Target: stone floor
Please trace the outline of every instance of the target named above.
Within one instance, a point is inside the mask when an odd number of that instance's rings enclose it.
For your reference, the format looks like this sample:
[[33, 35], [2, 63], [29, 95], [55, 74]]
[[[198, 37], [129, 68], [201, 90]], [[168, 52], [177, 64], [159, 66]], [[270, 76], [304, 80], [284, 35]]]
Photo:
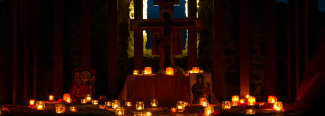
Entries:
[[[315, 106], [314, 111], [310, 106], [304, 105], [284, 104], [284, 111], [277, 111], [268, 109], [264, 110], [260, 109], [258, 105], [252, 106], [234, 106], [227, 110], [223, 110], [220, 105], [214, 105], [214, 111], [213, 116], [247, 116], [246, 111], [248, 109], [253, 109], [256, 116], [307, 116], [312, 115], [316, 116], [320, 113], [325, 111], [325, 109], [315, 109], [318, 106]], [[154, 116], [203, 116], [204, 107], [200, 106], [196, 106], [186, 107], [186, 110], [183, 112], [171, 113], [170, 107], [147, 108], [143, 111], [136, 111], [134, 106], [126, 107], [127, 112], [126, 116], [132, 116], [136, 113], [147, 111], [151, 111]], [[31, 108], [26, 105], [4, 105], [4, 108], [8, 111], [2, 111], [2, 115], [9, 116], [41, 116], [45, 115], [54, 116], [59, 115], [55, 113], [55, 104], [46, 104], [46, 110], [40, 111], [34, 109], [36, 108]], [[105, 115], [114, 116], [114, 110], [111, 108], [99, 109], [98, 105], [86, 104], [76, 104], [73, 103], [69, 104], [65, 104], [66, 108], [66, 112], [60, 115], [71, 115], [94, 116], [98, 116]], [[76, 113], [70, 113], [69, 108], [71, 106], [76, 106], [79, 111]]]

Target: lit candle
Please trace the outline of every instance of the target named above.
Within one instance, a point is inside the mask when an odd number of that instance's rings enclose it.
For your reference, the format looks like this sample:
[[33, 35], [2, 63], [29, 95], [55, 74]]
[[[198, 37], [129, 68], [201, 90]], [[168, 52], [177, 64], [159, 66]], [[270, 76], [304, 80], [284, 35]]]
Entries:
[[107, 106], [111, 106], [111, 102], [110, 101], [106, 101], [105, 104]]
[[248, 95], [246, 95], [245, 98], [247, 99], [251, 96]]
[[30, 107], [34, 107], [35, 101], [34, 99], [30, 99], [29, 101], [29, 105]]
[[114, 109], [120, 106], [120, 100], [112, 100], [112, 108], [114, 108]]
[[158, 105], [158, 99], [151, 99], [151, 107], [157, 107]]
[[174, 113], [176, 113], [176, 108], [171, 108], [171, 112]]
[[133, 70], [133, 75], [138, 75], [139, 71], [140, 70]]
[[66, 103], [71, 103], [71, 98], [67, 98], [66, 101]]
[[204, 70], [201, 70], [198, 72], [203, 73], [204, 73]]
[[68, 101], [66, 100], [71, 98], [70, 95], [71, 94], [66, 93], [63, 95], [63, 100], [66, 101]]
[[183, 105], [179, 105], [178, 104], [177, 109], [182, 110], [183, 109]]
[[255, 105], [256, 101], [255, 97], [253, 96], [249, 96], [248, 101], [248, 105], [252, 105], [250, 106]]
[[223, 101], [222, 105], [222, 109], [230, 109], [231, 107], [231, 102], [229, 101]]
[[91, 98], [90, 94], [87, 94], [86, 98], [87, 102], [91, 102], [92, 98]]
[[55, 104], [56, 109], [56, 113], [60, 114], [65, 113], [65, 105], [61, 104]]
[[98, 104], [98, 100], [92, 100], [92, 102], [95, 106], [96, 105]]
[[145, 112], [145, 116], [152, 116], [152, 113], [150, 112]]
[[117, 109], [116, 107], [115, 114], [119, 116], [123, 116], [124, 114], [124, 107], [118, 107]]
[[75, 106], [70, 106], [70, 112], [75, 113], [73, 112], [77, 112], [77, 110]]
[[199, 73], [199, 67], [192, 67], [193, 74], [194, 73]]
[[236, 106], [237, 106], [239, 102], [239, 96], [238, 95], [234, 95], [233, 97], [232, 95], [232, 102], [233, 104], [231, 105]]
[[105, 105], [100, 104], [99, 107], [99, 109], [105, 109]]
[[166, 70], [166, 75], [170, 75], [170, 76], [174, 75], [174, 69], [171, 67], [167, 67]]
[[125, 105], [128, 106], [132, 106], [132, 102], [125, 102]]
[[209, 105], [207, 103], [207, 99], [205, 97], [201, 97], [200, 99], [199, 97], [200, 103], [200, 105], [205, 106]]
[[202, 106], [204, 106], [204, 107], [208, 105], [208, 103], [207, 102], [203, 102]]
[[151, 67], [145, 67], [144, 70], [144, 74], [147, 75], [151, 75], [152, 74], [152, 70]]
[[268, 96], [268, 103], [273, 103], [277, 102], [277, 98], [274, 96]]
[[205, 107], [204, 111], [205, 109], [205, 115], [210, 115], [213, 111], [214, 113], [214, 107], [210, 105], [206, 107]]
[[255, 111], [251, 109], [247, 109], [246, 112], [246, 114], [253, 115], [255, 115]]
[[87, 103], [87, 100], [85, 99], [81, 99], [81, 103], [83, 104]]
[[245, 103], [245, 99], [240, 99], [240, 104], [244, 104]]
[[144, 108], [144, 103], [141, 101], [137, 101], [136, 104], [136, 110], [143, 110]]
[[40, 110], [44, 110], [45, 108], [45, 106], [44, 101], [36, 101], [36, 106], [37, 108], [35, 109]]
[[49, 100], [51, 103], [54, 99], [54, 96], [53, 95], [49, 95]]
[[192, 69], [191, 71], [190, 69], [189, 73], [193, 73]]
[[281, 111], [283, 108], [282, 102], [280, 101], [278, 101], [274, 103], [274, 108], [273, 106], [274, 110], [279, 111]]

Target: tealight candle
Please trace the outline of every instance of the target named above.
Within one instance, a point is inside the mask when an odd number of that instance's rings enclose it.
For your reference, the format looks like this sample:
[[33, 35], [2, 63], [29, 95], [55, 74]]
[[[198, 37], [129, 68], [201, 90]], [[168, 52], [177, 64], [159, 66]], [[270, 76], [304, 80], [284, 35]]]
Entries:
[[105, 109], [105, 105], [101, 104], [99, 105], [99, 109]]
[[240, 104], [244, 104], [245, 103], [245, 99], [240, 99]]
[[166, 70], [166, 75], [170, 75], [170, 76], [174, 75], [174, 69], [171, 67], [167, 67]]
[[137, 101], [136, 104], [136, 110], [143, 110], [144, 108], [144, 103], [141, 101]]
[[147, 75], [151, 75], [152, 73], [152, 71], [151, 67], [145, 67], [144, 69], [144, 73], [143, 74]]
[[86, 98], [84, 98], [88, 101], [86, 102], [91, 102], [92, 98], [91, 98], [90, 94], [87, 94]]
[[71, 98], [67, 98], [66, 101], [66, 103], [71, 103]]
[[60, 114], [65, 113], [65, 105], [61, 104], [55, 104], [56, 109], [56, 113]]
[[277, 98], [274, 96], [268, 96], [268, 103], [273, 103], [277, 102]]
[[192, 67], [193, 74], [194, 73], [199, 73], [199, 67]]
[[208, 104], [207, 99], [204, 97], [199, 98], [200, 101], [200, 105], [205, 106], [209, 105]]
[[125, 102], [125, 106], [132, 106], [132, 102]]
[[95, 106], [96, 105], [98, 104], [98, 100], [92, 100], [92, 102]]
[[230, 109], [231, 107], [231, 102], [229, 101], [223, 101], [222, 105], [222, 109]]
[[115, 114], [119, 116], [123, 116], [124, 114], [124, 107], [117, 107], [115, 111]]
[[191, 71], [190, 69], [189, 73], [193, 73], [192, 69]]
[[63, 100], [65, 101], [69, 98], [70, 99], [71, 98], [69, 93], [65, 93], [63, 96]]
[[151, 107], [158, 107], [158, 99], [151, 99]]
[[144, 116], [152, 116], [152, 113], [150, 112], [146, 112], [145, 111]]
[[30, 99], [29, 101], [29, 105], [30, 107], [34, 107], [35, 101], [34, 99]]
[[54, 96], [53, 95], [49, 95], [49, 100], [51, 103], [54, 99]]
[[250, 106], [255, 105], [256, 101], [255, 97], [253, 96], [249, 96], [248, 101], [248, 105], [252, 105]]
[[255, 115], [255, 111], [251, 109], [247, 109], [246, 112], [247, 115]]
[[39, 110], [44, 110], [45, 108], [45, 106], [44, 101], [36, 101], [36, 109]]
[[175, 108], [171, 108], [171, 112], [174, 113], [176, 113], [177, 109]]
[[247, 99], [251, 96], [248, 95], [246, 95], [245, 98]]
[[239, 96], [238, 95], [234, 95], [233, 97], [232, 95], [232, 104], [233, 106], [237, 106], [239, 102]]
[[205, 115], [209, 115], [214, 112], [214, 107], [210, 105], [206, 107], [205, 108]]
[[110, 101], [106, 101], [105, 104], [107, 106], [111, 106], [112, 105]]
[[81, 103], [83, 104], [87, 103], [87, 100], [85, 99], [81, 99]]
[[274, 108], [273, 106], [274, 110], [279, 111], [281, 111], [283, 108], [282, 102], [280, 101], [278, 101], [274, 103]]
[[138, 75], [139, 74], [139, 70], [133, 70], [133, 75]]
[[112, 100], [112, 108], [115, 108], [120, 107], [120, 100]]
[[77, 110], [76, 106], [70, 106], [70, 112], [73, 113], [77, 112]]

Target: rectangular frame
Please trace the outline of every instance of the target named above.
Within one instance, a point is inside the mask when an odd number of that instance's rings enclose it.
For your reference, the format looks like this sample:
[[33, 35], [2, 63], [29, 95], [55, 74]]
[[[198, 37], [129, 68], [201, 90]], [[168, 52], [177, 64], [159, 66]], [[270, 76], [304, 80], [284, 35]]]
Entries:
[[[210, 73], [190, 73], [189, 78], [190, 76], [189, 84], [189, 88], [190, 104], [200, 104], [199, 102], [199, 98], [205, 96], [210, 104], [212, 104], [214, 102], [213, 99], [213, 81], [212, 74]], [[202, 77], [203, 75], [203, 80], [202, 82], [204, 83], [203, 87], [201, 82], [201, 84], [197, 83], [197, 77]], [[207, 83], [211, 84], [210, 85], [209, 87]], [[200, 75], [202, 76], [197, 76]], [[193, 94], [194, 92], [194, 96]]]

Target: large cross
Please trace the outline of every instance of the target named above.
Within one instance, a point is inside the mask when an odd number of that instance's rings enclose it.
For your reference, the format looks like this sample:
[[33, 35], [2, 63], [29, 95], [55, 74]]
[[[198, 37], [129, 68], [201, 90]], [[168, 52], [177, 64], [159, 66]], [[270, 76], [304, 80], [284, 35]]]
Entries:
[[174, 59], [174, 55], [182, 55], [182, 30], [202, 30], [204, 29], [203, 24], [203, 20], [195, 18], [183, 18], [173, 19], [173, 6], [174, 4], [178, 4], [179, 0], [155, 0], [153, 5], [160, 5], [160, 19], [131, 19], [130, 24], [130, 30], [134, 31], [139, 30], [148, 30], [152, 31], [152, 55], [160, 55], [160, 70], [164, 70], [164, 56], [165, 56], [162, 48], [160, 40], [166, 33], [164, 34], [164, 21], [165, 21], [162, 17], [163, 13], [168, 13], [174, 25], [169, 35], [170, 35], [171, 41], [171, 49], [170, 56], [171, 66], [175, 65]]

